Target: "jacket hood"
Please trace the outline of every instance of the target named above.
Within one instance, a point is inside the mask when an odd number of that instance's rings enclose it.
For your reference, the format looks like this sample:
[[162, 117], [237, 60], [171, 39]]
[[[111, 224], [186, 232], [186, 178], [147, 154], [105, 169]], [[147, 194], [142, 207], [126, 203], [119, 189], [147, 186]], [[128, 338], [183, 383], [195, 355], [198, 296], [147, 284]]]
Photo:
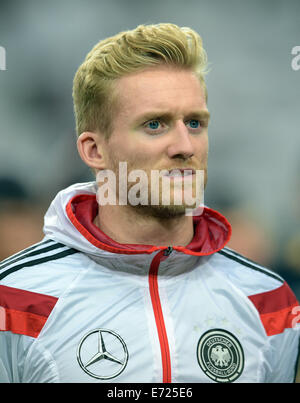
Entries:
[[[113, 256], [112, 254], [151, 254], [156, 251], [166, 249], [166, 246], [161, 246], [130, 244], [121, 244], [111, 239], [97, 227], [93, 224], [93, 220], [97, 213], [98, 205], [96, 199], [97, 186], [96, 182], [88, 182], [75, 184], [59, 192], [51, 204], [44, 218], [44, 233], [46, 237], [87, 254], [91, 255], [104, 257]], [[194, 230], [194, 236], [190, 244], [185, 247], [179, 246], [173, 246], [173, 250], [189, 255], [204, 256], [212, 254], [223, 248], [229, 241], [231, 234], [231, 226], [224, 216], [212, 209], [205, 207], [201, 216], [193, 216]]]

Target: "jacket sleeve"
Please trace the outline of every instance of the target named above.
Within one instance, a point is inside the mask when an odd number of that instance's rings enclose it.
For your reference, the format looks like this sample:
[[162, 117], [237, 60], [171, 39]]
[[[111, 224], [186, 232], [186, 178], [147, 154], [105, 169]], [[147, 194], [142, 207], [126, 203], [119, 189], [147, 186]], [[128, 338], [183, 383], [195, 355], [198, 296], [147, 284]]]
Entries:
[[[268, 382], [273, 383], [294, 383], [297, 375], [297, 370], [299, 354], [299, 348], [300, 334], [299, 327], [285, 329], [283, 333], [275, 335], [270, 337], [270, 360], [272, 363], [268, 376]], [[300, 326], [299, 324], [296, 326]]]
[[275, 382], [279, 383], [286, 382], [295, 382], [297, 374], [298, 361], [299, 357], [300, 339], [300, 306], [298, 301], [293, 292], [285, 282], [285, 284], [290, 304], [286, 309], [282, 309], [279, 313], [279, 319], [285, 324], [285, 328], [283, 332], [273, 336], [271, 336], [271, 349], [274, 360], [273, 372], [271, 375], [271, 382]]
[[15, 335], [10, 333], [11, 332], [0, 331], [0, 383], [11, 383], [20, 381], [19, 372], [21, 362], [18, 358], [18, 353], [19, 335]]
[[249, 296], [249, 298], [256, 308], [265, 331], [266, 337], [265, 361], [266, 375], [266, 382], [283, 383], [294, 382], [296, 375], [296, 369], [299, 351], [300, 323], [300, 309], [299, 302], [287, 283], [285, 281], [278, 287], [272, 288], [265, 292]]
[[6, 338], [3, 332], [0, 332], [0, 383], [10, 383], [12, 379], [12, 375], [11, 366], [9, 358], [8, 346], [7, 345]]

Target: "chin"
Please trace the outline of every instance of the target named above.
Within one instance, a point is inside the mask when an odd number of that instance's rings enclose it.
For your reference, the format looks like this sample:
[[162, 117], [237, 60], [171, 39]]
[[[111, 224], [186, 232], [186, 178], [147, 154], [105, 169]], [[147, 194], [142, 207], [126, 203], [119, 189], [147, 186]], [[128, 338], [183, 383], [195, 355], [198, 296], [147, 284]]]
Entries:
[[137, 210], [137, 212], [145, 217], [151, 217], [163, 219], [168, 219], [181, 217], [185, 215], [186, 214], [186, 210], [188, 207], [184, 205], [138, 205], [133, 207]]

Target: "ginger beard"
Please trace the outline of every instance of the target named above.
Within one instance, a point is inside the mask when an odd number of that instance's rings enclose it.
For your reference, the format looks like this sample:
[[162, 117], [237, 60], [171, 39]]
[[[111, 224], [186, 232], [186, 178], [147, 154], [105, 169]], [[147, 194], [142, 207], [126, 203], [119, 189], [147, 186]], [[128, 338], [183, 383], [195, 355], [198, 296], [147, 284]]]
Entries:
[[[106, 182], [107, 187], [116, 205], [126, 206], [138, 214], [147, 217], [154, 217], [162, 219], [173, 218], [184, 215], [186, 212], [197, 208], [204, 199], [203, 193], [207, 180], [207, 155], [201, 165], [206, 168], [198, 168], [185, 165], [184, 170], [182, 168], [167, 168], [148, 169], [137, 167], [135, 163], [131, 162], [122, 162], [114, 156], [110, 154], [111, 169], [116, 179], [110, 183]], [[99, 189], [105, 182], [102, 180], [98, 182]]]

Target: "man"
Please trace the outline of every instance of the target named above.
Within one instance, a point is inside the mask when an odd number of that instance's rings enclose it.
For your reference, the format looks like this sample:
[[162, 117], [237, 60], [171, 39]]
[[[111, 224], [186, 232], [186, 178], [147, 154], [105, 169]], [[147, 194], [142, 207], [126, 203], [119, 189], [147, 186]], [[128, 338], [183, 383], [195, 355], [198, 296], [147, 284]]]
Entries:
[[[194, 197], [200, 185], [196, 173], [204, 172], [204, 186], [207, 180], [208, 126], [209, 116], [204, 75], [206, 71], [206, 58], [201, 39], [193, 30], [169, 24], [159, 24], [139, 27], [100, 42], [94, 47], [76, 73], [73, 90], [79, 153], [82, 159], [96, 174], [96, 182], [77, 184], [59, 192], [45, 216], [45, 240], [3, 261], [0, 270], [0, 329], [0, 379], [4, 382], [114, 382], [118, 383], [149, 382], [290, 382], [294, 381], [299, 339], [297, 324], [297, 300], [285, 281], [276, 274], [252, 262], [225, 247], [231, 235], [230, 225], [221, 214], [206, 207], [198, 214], [187, 214], [189, 203], [182, 197], [185, 184]], [[131, 203], [135, 184], [129, 180], [129, 175], [140, 171], [144, 173], [135, 198], [144, 202]], [[104, 192], [110, 177], [103, 180], [103, 172], [116, 175]], [[104, 202], [113, 189], [113, 203]], [[154, 177], [152, 171], [159, 171], [161, 175]], [[191, 204], [195, 212], [199, 202]], [[166, 181], [170, 198], [166, 198]]]

